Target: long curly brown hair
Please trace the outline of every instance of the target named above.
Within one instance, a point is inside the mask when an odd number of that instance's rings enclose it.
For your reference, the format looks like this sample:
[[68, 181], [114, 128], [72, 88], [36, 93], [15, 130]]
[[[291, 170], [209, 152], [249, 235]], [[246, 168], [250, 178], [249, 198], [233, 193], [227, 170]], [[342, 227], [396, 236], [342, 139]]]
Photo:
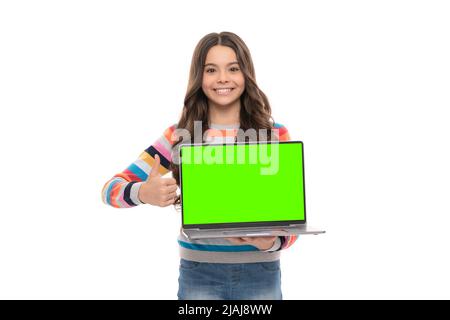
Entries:
[[[194, 137], [194, 121], [202, 121], [202, 136], [209, 127], [208, 115], [209, 117], [208, 100], [202, 89], [204, 66], [207, 54], [212, 47], [218, 45], [229, 47], [235, 51], [240, 68], [243, 73], [245, 81], [245, 88], [240, 98], [241, 107], [240, 110], [240, 128], [245, 131], [252, 128], [257, 131], [257, 140], [261, 129], [267, 130], [266, 139], [271, 139], [270, 129], [272, 131], [274, 122], [271, 112], [271, 108], [268, 100], [265, 94], [259, 88], [256, 82], [254, 66], [249, 49], [241, 38], [237, 35], [231, 32], [209, 33], [201, 39], [195, 48], [192, 58], [186, 95], [185, 94], [184, 105], [180, 119], [177, 124], [177, 128], [187, 129], [192, 137]], [[175, 179], [180, 187], [179, 166], [171, 162], [171, 171]], [[174, 205], [179, 205], [181, 201], [179, 194]], [[174, 150], [181, 141], [181, 138], [173, 146]]]

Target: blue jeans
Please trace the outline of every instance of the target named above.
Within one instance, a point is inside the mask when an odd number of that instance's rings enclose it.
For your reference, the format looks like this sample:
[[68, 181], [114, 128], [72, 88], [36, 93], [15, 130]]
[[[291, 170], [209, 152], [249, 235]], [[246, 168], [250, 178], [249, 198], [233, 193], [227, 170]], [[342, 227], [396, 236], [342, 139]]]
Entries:
[[282, 300], [280, 261], [255, 263], [240, 263], [236, 264], [220, 263], [208, 263], [191, 261], [180, 259], [178, 300], [185, 300]]

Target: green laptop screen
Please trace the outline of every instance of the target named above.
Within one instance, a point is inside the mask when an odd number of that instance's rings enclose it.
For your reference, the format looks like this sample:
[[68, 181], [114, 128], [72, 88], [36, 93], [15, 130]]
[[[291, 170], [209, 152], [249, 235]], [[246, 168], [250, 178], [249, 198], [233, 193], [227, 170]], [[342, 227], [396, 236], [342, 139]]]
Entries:
[[305, 219], [303, 163], [303, 150], [301, 142], [278, 143], [201, 145], [186, 145], [181, 147], [181, 176], [183, 221], [184, 225], [197, 224], [210, 224], [256, 222], [288, 221]]

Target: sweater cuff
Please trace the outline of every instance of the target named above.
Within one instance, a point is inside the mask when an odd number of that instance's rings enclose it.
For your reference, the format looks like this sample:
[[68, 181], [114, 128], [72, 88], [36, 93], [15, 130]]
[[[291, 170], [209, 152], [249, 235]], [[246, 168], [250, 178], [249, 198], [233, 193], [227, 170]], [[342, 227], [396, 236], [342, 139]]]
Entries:
[[141, 186], [144, 182], [136, 182], [138, 183], [134, 183], [131, 187], [130, 193], [130, 197], [131, 201], [137, 205], [146, 204], [143, 202], [141, 202], [138, 196], [139, 190]]
[[280, 237], [277, 237], [272, 247], [266, 250], [262, 250], [262, 251], [267, 252], [271, 252], [279, 250], [281, 247], [281, 241]]

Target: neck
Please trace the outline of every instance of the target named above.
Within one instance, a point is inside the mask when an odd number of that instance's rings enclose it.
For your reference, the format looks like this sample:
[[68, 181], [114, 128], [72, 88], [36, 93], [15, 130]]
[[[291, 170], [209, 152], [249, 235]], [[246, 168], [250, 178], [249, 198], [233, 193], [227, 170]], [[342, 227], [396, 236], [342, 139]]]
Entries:
[[209, 121], [211, 125], [211, 123], [223, 125], [231, 125], [240, 123], [240, 102], [239, 100], [234, 103], [230, 105], [224, 106], [217, 105], [213, 103], [209, 103]]

